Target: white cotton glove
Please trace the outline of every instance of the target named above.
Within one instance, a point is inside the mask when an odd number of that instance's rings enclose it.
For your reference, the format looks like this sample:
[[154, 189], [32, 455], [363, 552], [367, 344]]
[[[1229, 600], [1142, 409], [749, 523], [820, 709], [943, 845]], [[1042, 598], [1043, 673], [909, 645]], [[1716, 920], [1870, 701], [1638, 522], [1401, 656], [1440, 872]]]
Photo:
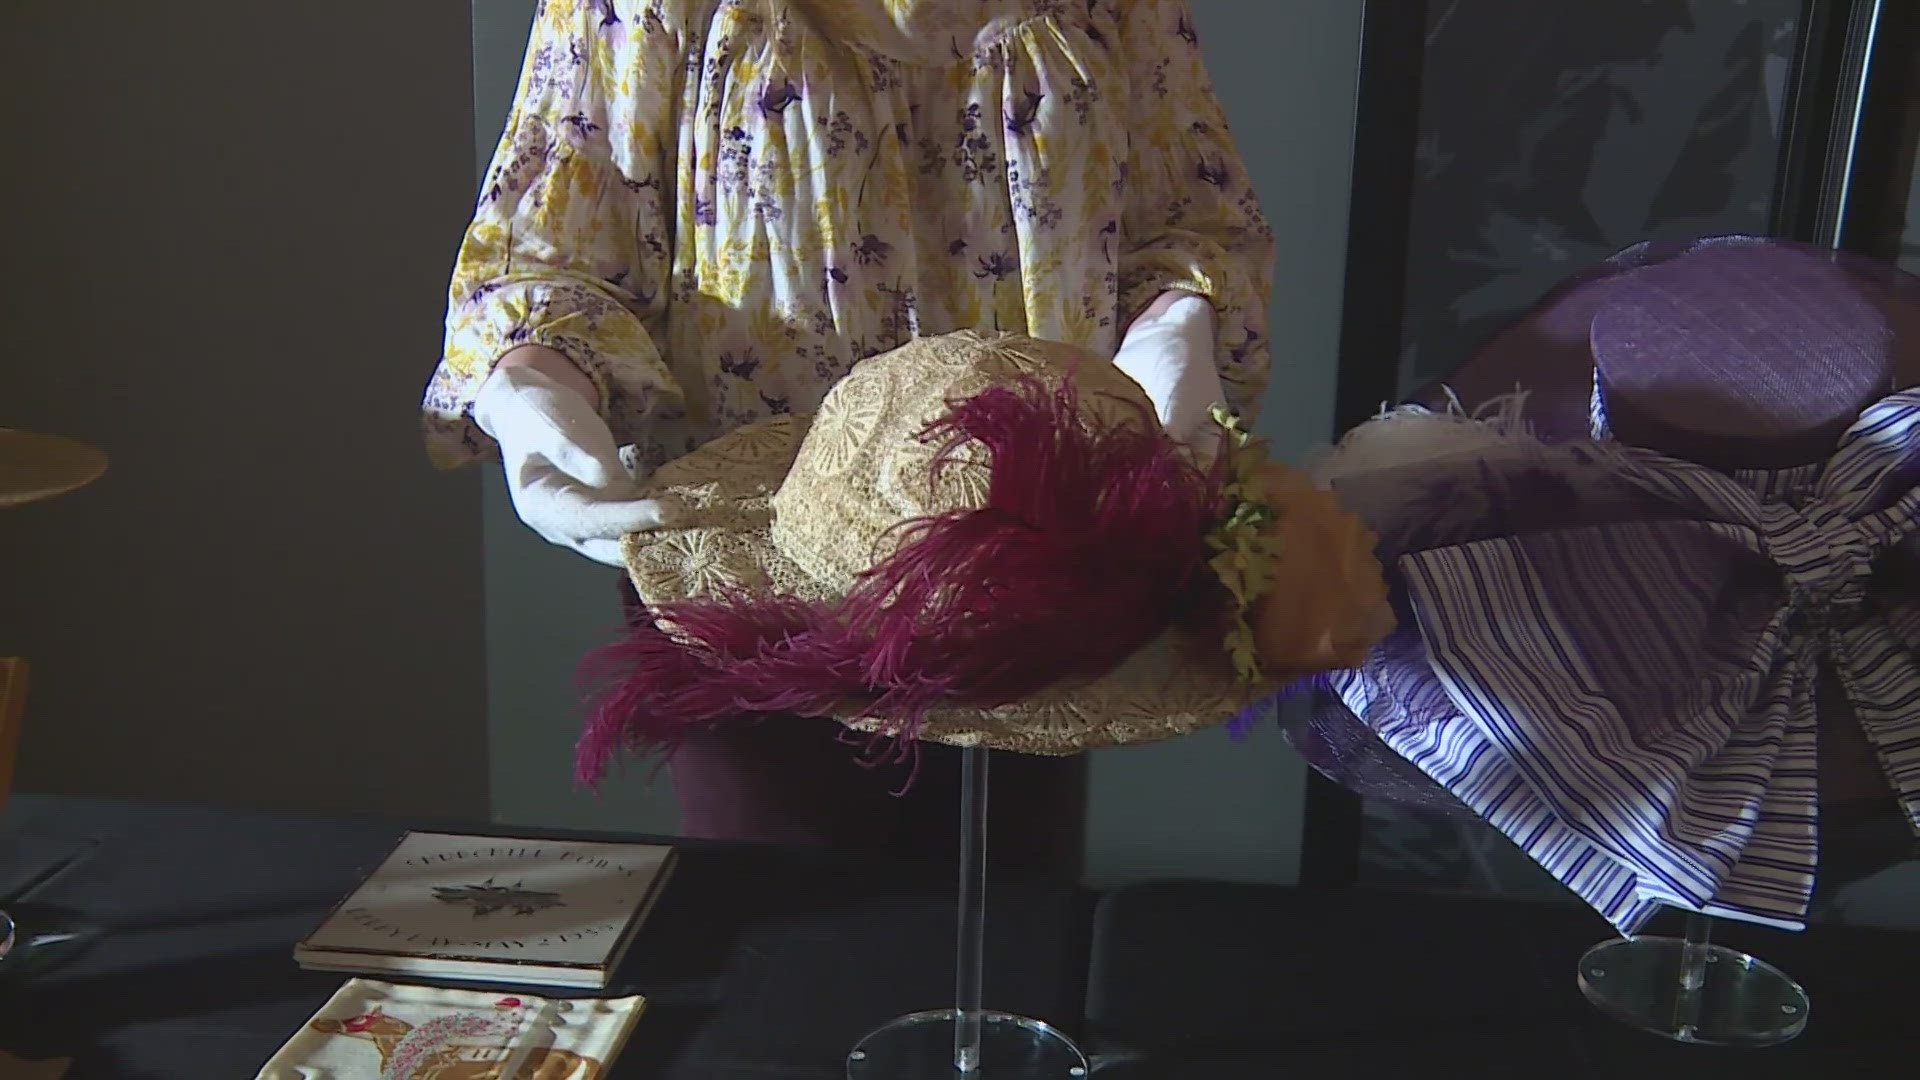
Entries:
[[1215, 314], [1209, 301], [1196, 295], [1183, 295], [1158, 312], [1141, 316], [1129, 327], [1113, 360], [1116, 366], [1141, 386], [1155, 407], [1163, 428], [1177, 441], [1187, 445], [1198, 462], [1209, 463], [1217, 450], [1220, 431], [1210, 418], [1211, 407], [1225, 403], [1226, 397], [1215, 359]]
[[623, 464], [610, 429], [583, 395], [529, 366], [502, 366], [489, 376], [475, 398], [473, 413], [476, 424], [499, 443], [512, 503], [519, 518], [542, 538], [610, 566], [621, 566], [620, 540], [625, 534], [667, 525], [669, 507], [658, 500], [639, 498], [638, 481]]

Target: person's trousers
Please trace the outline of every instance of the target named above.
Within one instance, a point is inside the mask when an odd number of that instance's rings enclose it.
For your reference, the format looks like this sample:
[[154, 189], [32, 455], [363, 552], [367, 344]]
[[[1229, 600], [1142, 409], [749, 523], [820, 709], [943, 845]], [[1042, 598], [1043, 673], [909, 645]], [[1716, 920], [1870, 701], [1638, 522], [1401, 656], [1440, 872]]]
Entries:
[[[781, 717], [730, 721], [687, 737], [666, 762], [681, 815], [680, 832], [689, 837], [813, 847], [905, 858], [958, 855], [961, 750], [928, 742], [918, 745], [919, 765], [911, 787], [900, 790], [912, 771], [906, 763], [867, 764], [866, 737], [848, 734], [840, 723], [820, 718]], [[1076, 881], [1080, 873], [1085, 830], [1086, 772], [1084, 756], [1053, 758], [998, 752], [990, 754], [987, 851], [990, 864]], [[629, 623], [648, 617], [625, 579], [622, 594]]]

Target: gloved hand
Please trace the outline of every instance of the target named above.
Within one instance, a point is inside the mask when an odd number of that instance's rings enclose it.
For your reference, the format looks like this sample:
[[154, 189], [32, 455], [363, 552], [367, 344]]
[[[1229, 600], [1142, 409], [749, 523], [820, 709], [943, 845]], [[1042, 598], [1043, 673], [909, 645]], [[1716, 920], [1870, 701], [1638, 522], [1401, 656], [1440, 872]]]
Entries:
[[502, 365], [489, 376], [476, 396], [473, 413], [476, 424], [499, 443], [512, 502], [519, 519], [544, 539], [610, 566], [621, 566], [620, 539], [627, 533], [665, 526], [673, 508], [657, 500], [640, 498], [637, 479], [624, 466], [611, 431], [585, 396], [530, 364]]
[[1189, 293], [1171, 293], [1164, 295], [1130, 324], [1113, 361], [1117, 367], [1141, 386], [1154, 405], [1163, 428], [1177, 441], [1186, 444], [1200, 464], [1212, 462], [1221, 433], [1209, 416], [1213, 406], [1227, 401], [1215, 360], [1215, 313], [1209, 300]]

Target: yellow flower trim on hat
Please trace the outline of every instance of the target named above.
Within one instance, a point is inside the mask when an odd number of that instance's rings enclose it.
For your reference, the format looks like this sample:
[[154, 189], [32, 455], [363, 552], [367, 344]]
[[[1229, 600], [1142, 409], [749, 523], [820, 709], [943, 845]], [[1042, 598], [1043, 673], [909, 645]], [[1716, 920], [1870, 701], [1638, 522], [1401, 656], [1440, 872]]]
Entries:
[[1228, 615], [1225, 645], [1241, 682], [1257, 685], [1262, 675], [1253, 629], [1247, 614], [1273, 584], [1281, 545], [1268, 531], [1278, 511], [1264, 499], [1265, 487], [1260, 481], [1268, 461], [1265, 441], [1245, 429], [1238, 416], [1223, 406], [1215, 405], [1210, 414], [1223, 433], [1219, 452], [1224, 455], [1226, 512], [1206, 540], [1214, 554], [1208, 564], [1233, 598], [1233, 609]]
[[1267, 458], [1266, 442], [1243, 429], [1238, 418], [1223, 408], [1215, 408], [1212, 419], [1223, 429], [1226, 511], [1207, 539], [1213, 554], [1208, 563], [1233, 599], [1224, 641], [1239, 681], [1250, 686], [1269, 680], [1287, 682], [1360, 663], [1375, 644], [1394, 627], [1383, 573], [1374, 552], [1378, 538], [1330, 491], [1316, 487], [1304, 473]]

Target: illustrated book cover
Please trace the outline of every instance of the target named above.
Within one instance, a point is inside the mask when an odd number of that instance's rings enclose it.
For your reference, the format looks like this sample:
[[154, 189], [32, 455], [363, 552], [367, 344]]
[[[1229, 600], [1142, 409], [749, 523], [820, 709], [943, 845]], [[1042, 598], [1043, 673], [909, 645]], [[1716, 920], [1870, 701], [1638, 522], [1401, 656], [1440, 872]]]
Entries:
[[408, 986], [356, 978], [347, 983], [263, 1065], [257, 1080], [543, 1080], [594, 1080], [607, 1074], [645, 1008], [644, 997], [561, 1000], [514, 994]]
[[591, 990], [604, 989], [674, 869], [677, 853], [669, 846], [572, 840], [545, 840], [409, 831], [384, 861], [294, 951], [302, 968], [370, 975], [391, 975]]

